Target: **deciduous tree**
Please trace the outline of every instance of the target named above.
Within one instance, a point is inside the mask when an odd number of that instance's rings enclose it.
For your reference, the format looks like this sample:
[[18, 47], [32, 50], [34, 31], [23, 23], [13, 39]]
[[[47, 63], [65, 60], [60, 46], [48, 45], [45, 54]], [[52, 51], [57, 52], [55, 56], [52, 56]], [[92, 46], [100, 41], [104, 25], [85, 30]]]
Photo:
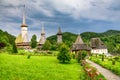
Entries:
[[66, 62], [70, 62], [71, 61], [71, 57], [69, 48], [64, 44], [61, 45], [59, 50], [60, 50], [57, 56], [57, 58], [60, 62], [65, 63]]

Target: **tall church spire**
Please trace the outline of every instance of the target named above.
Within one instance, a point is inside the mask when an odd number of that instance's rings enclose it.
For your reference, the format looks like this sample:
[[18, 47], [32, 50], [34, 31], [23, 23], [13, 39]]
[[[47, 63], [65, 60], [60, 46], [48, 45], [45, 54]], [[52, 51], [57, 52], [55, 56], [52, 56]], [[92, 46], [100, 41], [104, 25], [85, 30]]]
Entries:
[[42, 23], [41, 36], [39, 42], [40, 43], [38, 44], [40, 49], [42, 46], [45, 42], [46, 41], [44, 28], [44, 23]]
[[23, 13], [23, 18], [21, 27], [27, 27], [26, 22], [26, 14], [25, 10], [25, 6], [24, 4]]
[[42, 23], [42, 29], [41, 34], [45, 34], [44, 27], [44, 23]]
[[23, 42], [29, 42], [28, 37], [28, 33], [27, 35], [28, 29], [26, 23], [26, 19], [25, 10], [25, 6], [24, 4], [23, 13], [23, 19], [21, 27], [21, 32], [23, 40]]
[[23, 15], [23, 23], [21, 24], [26, 24], [26, 19], [25, 10], [25, 6], [24, 4]]

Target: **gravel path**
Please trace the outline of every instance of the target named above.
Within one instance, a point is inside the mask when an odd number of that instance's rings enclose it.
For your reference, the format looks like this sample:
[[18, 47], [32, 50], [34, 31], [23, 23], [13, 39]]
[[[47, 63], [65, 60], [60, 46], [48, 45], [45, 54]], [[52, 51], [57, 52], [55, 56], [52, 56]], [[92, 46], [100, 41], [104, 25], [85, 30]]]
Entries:
[[91, 66], [96, 67], [94, 68], [98, 68], [97, 69], [100, 73], [104, 75], [104, 77], [108, 80], [120, 80], [120, 77], [116, 75], [110, 71], [106, 69], [95, 63], [89, 60], [86, 60], [87, 62], [91, 64]]

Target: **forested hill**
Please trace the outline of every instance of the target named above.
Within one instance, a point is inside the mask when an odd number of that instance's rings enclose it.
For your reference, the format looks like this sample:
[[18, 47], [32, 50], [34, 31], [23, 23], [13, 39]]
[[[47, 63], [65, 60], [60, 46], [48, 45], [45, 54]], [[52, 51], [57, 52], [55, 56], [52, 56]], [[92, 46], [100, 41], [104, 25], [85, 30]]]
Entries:
[[14, 41], [15, 40], [15, 36], [12, 35], [5, 31], [2, 31], [0, 28], [0, 48], [4, 47], [5, 46], [11, 45]]
[[[90, 39], [93, 38], [98, 37], [102, 39], [102, 40], [107, 46], [110, 52], [114, 52], [117, 51], [118, 52], [119, 51], [120, 53], [120, 50], [117, 49], [120, 49], [120, 31], [116, 30], [109, 30], [107, 31], [102, 33], [90, 32], [85, 32], [80, 34], [84, 42], [88, 44], [89, 45], [90, 45], [89, 42], [90, 44]], [[72, 33], [68, 32], [64, 32], [63, 35], [63, 42], [66, 43], [70, 48], [71, 46], [75, 41], [77, 37], [77, 34]], [[57, 35], [54, 35], [47, 38], [47, 40], [49, 40], [53, 45], [56, 44], [57, 39]]]
[[[120, 31], [118, 30], [108, 30], [108, 31], [101, 33], [89, 32], [85, 32], [80, 34], [84, 42], [88, 44], [89, 46], [90, 44], [90, 39], [96, 37], [102, 38], [100, 39], [105, 43], [108, 48], [109, 52], [114, 53], [120, 53]], [[15, 36], [12, 35], [5, 31], [2, 31], [0, 28], [0, 48], [3, 46], [11, 45], [14, 41], [15, 40]], [[71, 47], [73, 43], [74, 43], [76, 39], [78, 34], [76, 34], [68, 32], [64, 32], [63, 35], [63, 41], [67, 46]], [[52, 44], [53, 46], [56, 45], [57, 39], [57, 35], [54, 35], [47, 38], [47, 40], [49, 40]]]

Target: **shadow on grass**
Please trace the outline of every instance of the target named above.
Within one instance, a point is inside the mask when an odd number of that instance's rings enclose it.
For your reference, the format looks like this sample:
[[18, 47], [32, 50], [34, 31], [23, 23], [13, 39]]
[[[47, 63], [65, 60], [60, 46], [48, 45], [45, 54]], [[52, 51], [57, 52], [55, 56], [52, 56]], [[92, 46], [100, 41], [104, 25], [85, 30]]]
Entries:
[[58, 62], [61, 64], [71, 64], [71, 62]]

